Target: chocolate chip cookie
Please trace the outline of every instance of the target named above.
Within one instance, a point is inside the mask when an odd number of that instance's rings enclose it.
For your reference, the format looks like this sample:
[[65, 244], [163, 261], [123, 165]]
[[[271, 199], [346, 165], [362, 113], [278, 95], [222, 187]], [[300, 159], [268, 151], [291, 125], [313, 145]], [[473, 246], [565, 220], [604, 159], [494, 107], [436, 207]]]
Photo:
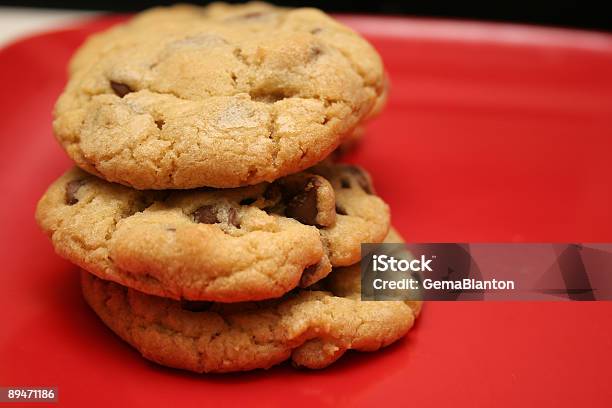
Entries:
[[326, 276], [333, 266], [347, 266], [359, 261], [361, 242], [380, 242], [386, 236], [389, 226], [389, 213], [387, 205], [375, 195], [368, 176], [357, 167], [344, 165], [321, 165], [304, 172], [291, 175], [273, 182], [232, 189], [205, 189], [169, 191], [137, 190], [103, 180], [77, 169], [73, 169], [54, 182], [39, 202], [36, 215], [38, 223], [50, 237], [58, 254], [100, 277], [146, 293], [176, 299], [234, 302], [278, 297], [298, 286], [306, 287]]
[[268, 368], [289, 359], [296, 367], [323, 368], [340, 358], [347, 350], [374, 351], [390, 344], [405, 335], [420, 312], [421, 302], [380, 301], [361, 301], [359, 297], [360, 272], [358, 264], [348, 267], [335, 269], [327, 278], [317, 284], [317, 290], [297, 289], [277, 300], [229, 304], [202, 302], [181, 302], [149, 295], [98, 278], [86, 272], [82, 272], [82, 286], [84, 297], [96, 313], [114, 332], [141, 352], [144, 357], [163, 365], [198, 372], [226, 372]]
[[81, 48], [70, 63], [68, 84], [56, 105], [54, 113], [54, 130], [57, 138], [78, 166], [94, 175], [138, 189], [182, 189], [206, 186], [227, 188], [256, 184], [300, 171], [320, 161], [334, 150], [358, 123], [382, 107], [386, 91], [385, 73], [380, 58], [371, 45], [355, 32], [315, 9], [284, 9], [261, 3], [250, 3], [245, 5], [177, 6], [153, 9], [140, 14], [129, 22], [93, 36]]

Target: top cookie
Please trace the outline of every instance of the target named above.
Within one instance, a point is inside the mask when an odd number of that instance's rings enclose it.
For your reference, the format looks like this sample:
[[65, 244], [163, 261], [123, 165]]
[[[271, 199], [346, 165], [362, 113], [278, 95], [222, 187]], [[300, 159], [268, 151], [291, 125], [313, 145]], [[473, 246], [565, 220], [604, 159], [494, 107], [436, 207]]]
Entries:
[[385, 97], [385, 81], [382, 63], [373, 47], [355, 32], [315, 9], [284, 9], [261, 2], [235, 6], [217, 3], [203, 8], [184, 5], [153, 9], [139, 15], [127, 23], [91, 37], [76, 54], [70, 64], [68, 85], [54, 108], [54, 130], [58, 139], [79, 167], [102, 178], [141, 189], [191, 188], [205, 186], [226, 188], [271, 181], [306, 168], [326, 157], [360, 121], [380, 109]]

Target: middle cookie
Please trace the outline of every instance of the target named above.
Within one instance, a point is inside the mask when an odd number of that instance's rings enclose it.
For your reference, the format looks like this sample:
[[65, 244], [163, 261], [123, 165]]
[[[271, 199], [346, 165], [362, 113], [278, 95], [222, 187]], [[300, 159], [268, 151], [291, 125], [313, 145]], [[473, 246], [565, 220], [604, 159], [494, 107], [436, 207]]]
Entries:
[[36, 216], [41, 227], [51, 238], [58, 254], [101, 278], [150, 294], [177, 299], [235, 302], [278, 297], [298, 286], [308, 286], [326, 276], [333, 266], [346, 266], [359, 262], [361, 242], [382, 242], [389, 228], [389, 211], [387, 205], [373, 193], [369, 177], [360, 168], [344, 165], [324, 165], [276, 181], [242, 188], [219, 190], [204, 189], [181, 191], [140, 191], [104, 181], [77, 169], [71, 170], [54, 183], [39, 202]]

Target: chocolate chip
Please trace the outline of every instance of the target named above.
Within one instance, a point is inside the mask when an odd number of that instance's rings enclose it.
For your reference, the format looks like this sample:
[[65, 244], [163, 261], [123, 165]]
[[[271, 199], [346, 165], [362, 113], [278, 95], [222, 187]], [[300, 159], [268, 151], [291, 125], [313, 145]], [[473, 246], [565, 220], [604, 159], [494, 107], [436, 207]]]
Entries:
[[264, 15], [264, 13], [260, 11], [256, 11], [254, 12], [250, 12], [245, 14], [241, 16], [241, 18], [248, 19], [253, 19], [258, 18]]
[[[193, 218], [195, 222], [205, 224], [215, 224], [221, 222], [219, 218], [219, 209], [212, 205], [205, 205], [200, 207], [192, 213]], [[229, 206], [227, 216], [227, 223], [234, 226], [239, 229], [240, 225], [238, 214], [236, 209]]]
[[237, 209], [230, 207], [228, 210], [228, 223], [232, 225], [237, 228], [240, 228], [240, 223], [238, 219]]
[[250, 198], [245, 198], [240, 201], [239, 204], [242, 205], [249, 205], [255, 202], [257, 200], [254, 198], [252, 198], [248, 197]]
[[304, 269], [300, 280], [300, 284], [303, 286], [307, 286], [309, 282], [312, 277], [317, 271], [319, 267], [319, 264], [314, 264]]
[[76, 194], [82, 185], [86, 184], [86, 180], [73, 180], [66, 184], [65, 191], [65, 200], [67, 205], [73, 205], [78, 202], [78, 198], [76, 198]]
[[310, 31], [311, 34], [315, 35], [321, 32], [322, 30], [322, 28], [315, 28]]
[[268, 185], [263, 193], [263, 197], [265, 201], [260, 208], [265, 211], [269, 214], [273, 213], [277, 214], [281, 214], [284, 208], [282, 201], [282, 194], [281, 189], [276, 182]]
[[348, 215], [347, 211], [343, 207], [338, 204], [336, 204], [336, 213], [340, 215]]
[[285, 189], [283, 192], [283, 198], [287, 200], [285, 213], [287, 216], [295, 219], [306, 225], [317, 225], [318, 206], [317, 193], [321, 183], [316, 177], [312, 177], [307, 179], [302, 191], [291, 191], [294, 189]]
[[350, 180], [349, 180], [345, 178], [341, 179], [341, 187], [344, 188], [349, 188], [351, 187], [350, 182]]
[[218, 215], [218, 211], [214, 206], [210, 205], [205, 205], [200, 207], [192, 214], [194, 221], [198, 223], [209, 224], [214, 224], [219, 222], [217, 215]]
[[373, 190], [368, 178], [364, 172], [360, 168], [353, 166], [347, 166], [346, 168], [353, 176], [357, 181], [360, 187], [368, 194], [373, 194]]
[[281, 198], [281, 191], [278, 185], [274, 183], [268, 185], [264, 193], [264, 197], [266, 200], [275, 201]]
[[171, 232], [176, 232], [176, 228], [172, 227], [168, 227], [167, 226], [166, 231]]
[[165, 121], [161, 119], [160, 120], [156, 120], [155, 123], [159, 130], [162, 130], [163, 126], [165, 125]]
[[116, 95], [122, 98], [129, 93], [133, 92], [133, 91], [128, 85], [121, 83], [113, 81], [110, 81], [110, 85]]
[[193, 312], [201, 312], [206, 311], [210, 309], [212, 305], [212, 302], [206, 301], [193, 301], [182, 299], [180, 303], [183, 310], [185, 310]]
[[323, 52], [321, 48], [317, 46], [314, 46], [310, 51], [310, 57], [311, 59], [315, 59], [320, 56]]

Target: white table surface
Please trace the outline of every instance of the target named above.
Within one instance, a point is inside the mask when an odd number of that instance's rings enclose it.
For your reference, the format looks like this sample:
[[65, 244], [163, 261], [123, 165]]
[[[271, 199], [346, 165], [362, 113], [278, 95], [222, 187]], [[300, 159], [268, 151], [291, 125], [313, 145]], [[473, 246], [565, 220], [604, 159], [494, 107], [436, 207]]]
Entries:
[[55, 28], [59, 28], [68, 23], [91, 17], [97, 13], [89, 11], [40, 9], [36, 8], [0, 7], [0, 47], [1, 47], [21, 37]]

